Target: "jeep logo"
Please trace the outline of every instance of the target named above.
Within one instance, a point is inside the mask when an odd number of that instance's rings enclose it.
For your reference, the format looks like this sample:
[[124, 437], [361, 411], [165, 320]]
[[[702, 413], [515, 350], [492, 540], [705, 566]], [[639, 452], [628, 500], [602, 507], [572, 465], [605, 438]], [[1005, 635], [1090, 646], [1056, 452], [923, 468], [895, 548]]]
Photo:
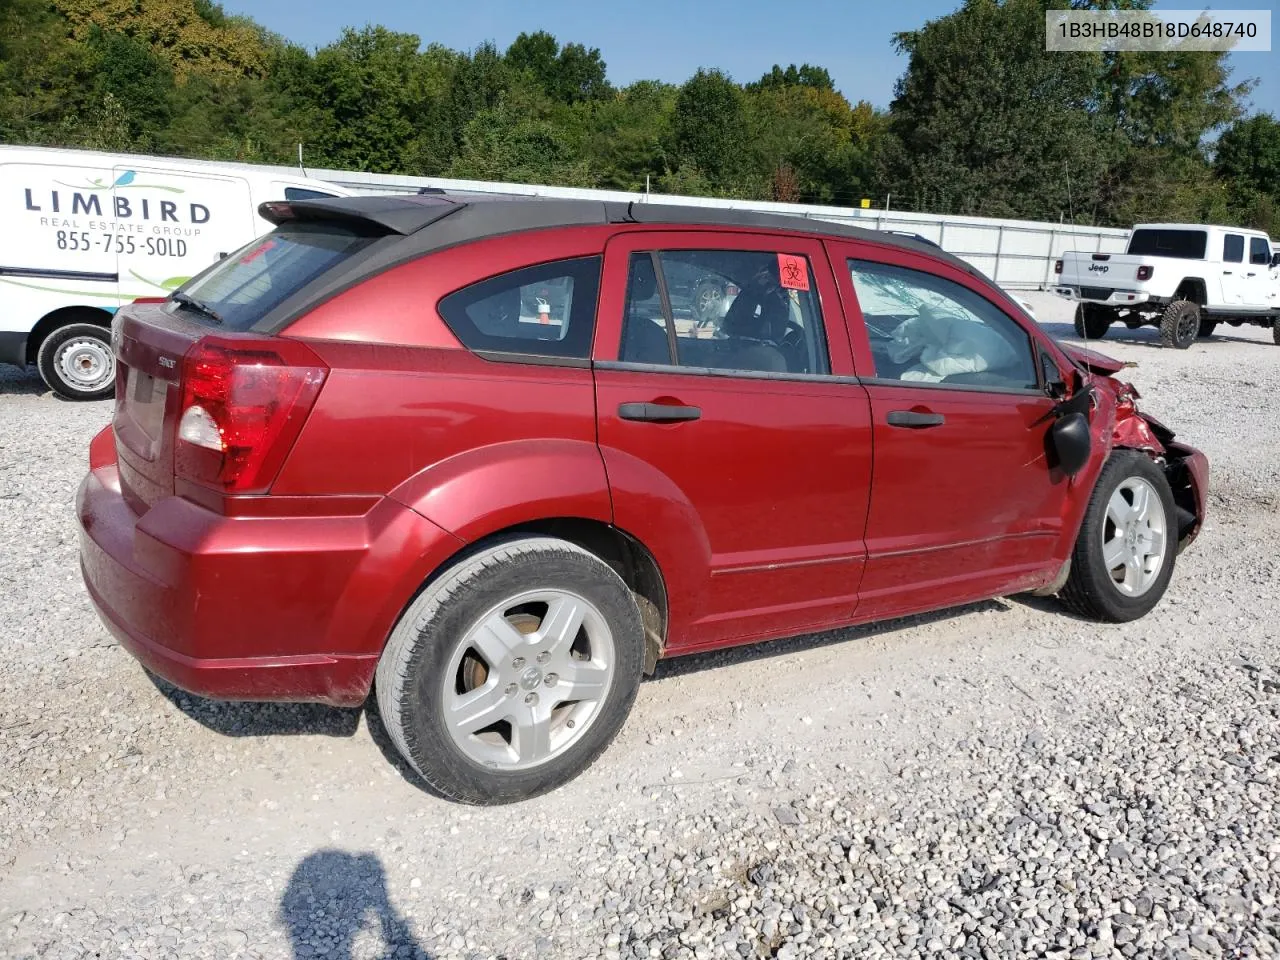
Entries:
[[1105, 274], [1109, 269], [1109, 265], [1090, 264], [1089, 269], [1090, 272], [1103, 273]]

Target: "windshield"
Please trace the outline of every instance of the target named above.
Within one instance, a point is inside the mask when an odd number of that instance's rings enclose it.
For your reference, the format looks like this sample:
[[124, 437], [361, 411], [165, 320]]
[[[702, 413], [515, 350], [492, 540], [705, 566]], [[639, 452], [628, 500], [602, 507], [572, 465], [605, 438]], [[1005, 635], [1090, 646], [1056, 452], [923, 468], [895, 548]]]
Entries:
[[370, 244], [374, 238], [336, 224], [303, 222], [288, 224], [259, 238], [227, 257], [207, 273], [182, 286], [179, 291], [199, 304], [199, 309], [184, 308], [211, 323], [219, 322], [205, 308], [220, 319], [224, 329], [246, 331], [286, 298], [334, 266]]
[[1162, 229], [1139, 229], [1134, 231], [1126, 253], [1134, 255], [1158, 256], [1185, 259], [1204, 259], [1207, 241], [1206, 231]]

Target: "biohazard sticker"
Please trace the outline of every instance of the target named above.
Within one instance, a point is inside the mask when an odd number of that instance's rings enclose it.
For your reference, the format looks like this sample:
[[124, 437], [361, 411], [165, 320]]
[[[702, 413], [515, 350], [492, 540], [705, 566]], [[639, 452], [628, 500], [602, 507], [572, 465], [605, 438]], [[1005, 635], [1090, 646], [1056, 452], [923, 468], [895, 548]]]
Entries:
[[783, 288], [804, 291], [809, 291], [809, 278], [805, 257], [785, 254], [778, 254], [778, 260], [780, 283]]

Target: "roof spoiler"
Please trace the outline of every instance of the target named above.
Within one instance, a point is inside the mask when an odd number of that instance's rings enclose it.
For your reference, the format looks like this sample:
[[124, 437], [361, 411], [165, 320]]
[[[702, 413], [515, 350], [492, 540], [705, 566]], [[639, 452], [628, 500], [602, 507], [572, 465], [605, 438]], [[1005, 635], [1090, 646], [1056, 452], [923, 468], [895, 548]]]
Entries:
[[393, 195], [384, 197], [319, 198], [291, 201], [271, 201], [260, 204], [258, 214], [274, 225], [295, 221], [336, 221], [380, 229], [383, 233], [393, 233], [407, 236], [456, 212], [466, 206], [465, 202], [438, 196]]

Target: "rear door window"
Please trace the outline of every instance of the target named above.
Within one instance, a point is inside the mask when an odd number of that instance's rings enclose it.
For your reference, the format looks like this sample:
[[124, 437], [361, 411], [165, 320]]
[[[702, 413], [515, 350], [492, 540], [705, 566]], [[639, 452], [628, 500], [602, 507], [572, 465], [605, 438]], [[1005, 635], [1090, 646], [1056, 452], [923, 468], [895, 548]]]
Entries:
[[[301, 222], [283, 226], [241, 248], [183, 287], [182, 292], [199, 301], [219, 316], [223, 328], [234, 331], [248, 331], [259, 320], [284, 300], [339, 263], [365, 248], [377, 238], [336, 224]], [[216, 322], [196, 310], [188, 309], [193, 318]]]
[[1244, 243], [1244, 238], [1240, 235], [1228, 234], [1224, 236], [1223, 257], [1224, 262], [1239, 263], [1243, 261]]
[[807, 256], [769, 251], [688, 249], [633, 253], [630, 258], [627, 302], [620, 359], [624, 362], [758, 373], [820, 375], [831, 373], [815, 277]]
[[576, 359], [589, 358], [593, 336], [601, 260], [598, 256], [551, 262], [516, 270], [476, 283], [443, 298], [439, 304], [440, 317], [466, 347], [477, 352], [510, 355], [512, 359], [537, 356]]

